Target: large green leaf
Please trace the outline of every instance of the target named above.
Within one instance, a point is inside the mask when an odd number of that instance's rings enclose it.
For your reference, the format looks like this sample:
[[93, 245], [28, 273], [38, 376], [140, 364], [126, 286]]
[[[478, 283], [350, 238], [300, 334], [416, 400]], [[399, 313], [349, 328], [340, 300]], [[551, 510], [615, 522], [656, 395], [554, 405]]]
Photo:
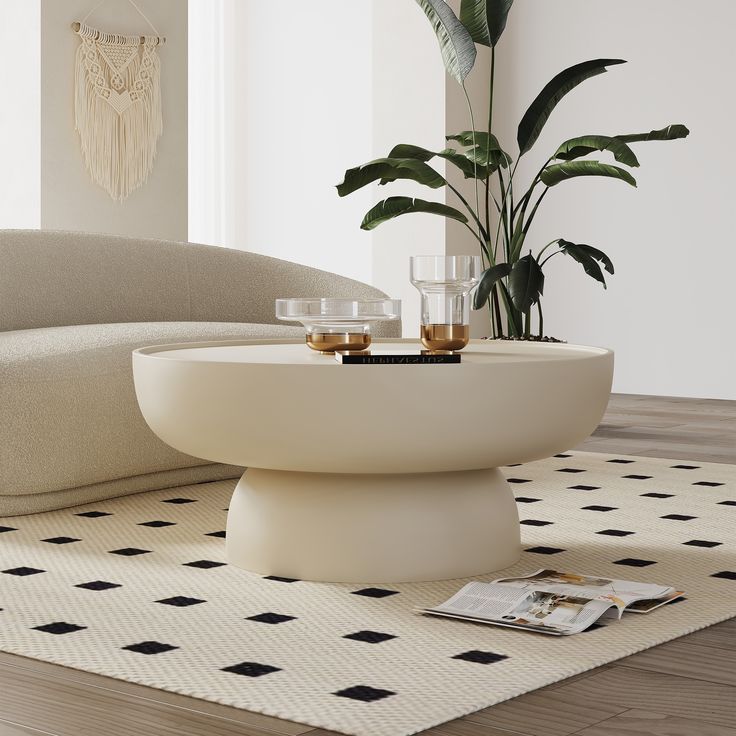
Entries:
[[385, 183], [399, 179], [409, 179], [435, 189], [445, 185], [445, 179], [423, 161], [414, 159], [392, 158], [376, 159], [362, 166], [346, 170], [344, 181], [337, 186], [338, 195], [343, 197], [375, 181], [380, 180]]
[[513, 4], [513, 0], [462, 0], [460, 15], [460, 19], [470, 33], [474, 41], [479, 44], [491, 47], [495, 46], [505, 29], [508, 14]]
[[509, 290], [514, 307], [523, 313], [538, 301], [543, 292], [544, 282], [544, 275], [539, 264], [533, 256], [530, 254], [518, 260], [513, 267], [509, 279]]
[[585, 161], [571, 161], [560, 164], [554, 164], [546, 167], [542, 172], [540, 178], [545, 185], [551, 187], [569, 179], [584, 176], [598, 176], [618, 179], [636, 187], [636, 181], [629, 172], [619, 167], [595, 161]]
[[444, 159], [450, 162], [460, 169], [466, 178], [473, 178], [484, 179], [495, 170], [476, 163], [461, 153], [452, 149], [445, 149], [439, 152], [433, 152], [421, 147], [410, 144], [397, 144], [389, 154], [389, 158], [412, 158], [425, 162], [436, 156]]
[[649, 133], [629, 134], [620, 135], [616, 136], [617, 139], [627, 143], [645, 141], [666, 141], [680, 139], [687, 137], [690, 132], [688, 128], [681, 124], [672, 124], [662, 129], [650, 131]]
[[473, 308], [477, 310], [482, 309], [488, 300], [492, 290], [496, 283], [501, 279], [509, 275], [512, 266], [508, 263], [501, 263], [486, 270], [482, 273], [480, 281], [474, 293]]
[[593, 278], [603, 284], [604, 288], [607, 288], [605, 278], [598, 262], [603, 264], [606, 271], [611, 274], [614, 274], [614, 268], [611, 260], [605, 253], [594, 247], [584, 244], [576, 244], [562, 239], [557, 242], [561, 250], [582, 265], [585, 272]]
[[444, 64], [448, 73], [461, 85], [474, 66], [477, 53], [474, 41], [466, 27], [462, 24], [448, 4], [442, 0], [416, 0], [428, 18], [438, 39]]
[[512, 162], [511, 157], [501, 148], [496, 136], [485, 131], [464, 131], [458, 134], [446, 136], [447, 141], [455, 141], [469, 150], [461, 152], [465, 157], [474, 162], [491, 167], [495, 171], [499, 166], [505, 168]]
[[583, 62], [566, 69], [553, 78], [543, 89], [527, 110], [519, 125], [517, 139], [521, 155], [526, 152], [533, 146], [552, 112], [561, 99], [573, 89], [587, 79], [606, 72], [606, 67], [617, 64], [626, 63], [623, 59], [600, 59]]
[[555, 153], [554, 158], [568, 161], [576, 159], [596, 151], [610, 151], [617, 162], [633, 167], [639, 167], [639, 162], [632, 149], [624, 142], [620, 138], [601, 135], [587, 135], [570, 139], [561, 144]]
[[398, 144], [388, 153], [388, 158], [410, 158], [426, 162], [428, 161], [436, 155], [436, 153], [422, 147], [411, 144]]
[[361, 229], [370, 230], [389, 220], [402, 215], [412, 213], [426, 213], [439, 215], [467, 223], [467, 217], [461, 212], [447, 205], [403, 196], [389, 198], [380, 202], [366, 214], [361, 225]]

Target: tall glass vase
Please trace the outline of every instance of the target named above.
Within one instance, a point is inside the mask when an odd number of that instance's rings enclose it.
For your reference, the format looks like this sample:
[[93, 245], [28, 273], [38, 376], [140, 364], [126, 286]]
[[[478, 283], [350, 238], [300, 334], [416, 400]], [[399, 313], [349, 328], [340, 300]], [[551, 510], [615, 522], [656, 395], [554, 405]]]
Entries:
[[421, 293], [421, 341], [428, 350], [446, 350], [455, 351], [463, 349], [468, 343], [470, 338], [470, 293], [479, 281], [481, 270], [481, 262], [479, 256], [415, 256], [411, 258], [411, 282]]

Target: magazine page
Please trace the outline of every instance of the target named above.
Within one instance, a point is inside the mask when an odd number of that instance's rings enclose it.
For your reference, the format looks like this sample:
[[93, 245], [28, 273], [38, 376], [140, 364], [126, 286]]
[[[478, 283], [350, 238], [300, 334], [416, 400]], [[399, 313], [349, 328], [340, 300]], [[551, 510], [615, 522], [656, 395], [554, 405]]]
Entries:
[[[617, 607], [619, 615], [636, 601], [657, 599], [663, 603], [680, 596], [682, 593], [668, 586], [575, 574], [546, 569], [541, 569], [527, 576], [497, 579], [493, 583], [525, 591], [541, 591], [602, 601], [609, 601]], [[638, 612], [645, 612], [654, 609], [650, 606]]]
[[555, 635], [569, 635], [583, 631], [615, 604], [609, 600], [595, 600], [577, 595], [529, 589], [495, 583], [472, 582], [466, 585], [446, 602], [433, 608], [421, 609], [422, 613], [445, 616], [532, 630]]

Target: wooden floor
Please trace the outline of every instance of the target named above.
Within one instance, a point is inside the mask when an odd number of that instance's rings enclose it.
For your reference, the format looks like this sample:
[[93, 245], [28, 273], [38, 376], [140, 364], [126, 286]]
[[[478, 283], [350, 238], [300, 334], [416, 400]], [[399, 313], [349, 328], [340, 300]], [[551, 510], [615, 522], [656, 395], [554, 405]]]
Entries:
[[[722, 623], [424, 732], [426, 736], [736, 736], [736, 619]], [[28, 736], [35, 733], [68, 736], [331, 736], [330, 732], [32, 660], [0, 653], [0, 736]], [[580, 449], [594, 451], [736, 464], [736, 402], [614, 395], [602, 425]]]

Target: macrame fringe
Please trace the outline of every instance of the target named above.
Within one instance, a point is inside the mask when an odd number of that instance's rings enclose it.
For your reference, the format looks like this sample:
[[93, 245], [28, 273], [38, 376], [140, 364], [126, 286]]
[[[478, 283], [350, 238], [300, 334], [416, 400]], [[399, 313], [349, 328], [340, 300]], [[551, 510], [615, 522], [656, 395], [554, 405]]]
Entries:
[[[148, 179], [155, 160], [158, 139], [163, 130], [160, 77], [160, 63], [155, 47], [156, 37], [145, 37], [143, 45], [140, 37], [103, 33], [82, 24], [79, 34], [82, 38], [76, 57], [75, 100], [75, 126], [80, 136], [83, 159], [92, 179], [107, 191], [114, 200], [121, 202]], [[114, 46], [125, 47], [122, 51]], [[116, 65], [122, 59], [121, 66]]]

